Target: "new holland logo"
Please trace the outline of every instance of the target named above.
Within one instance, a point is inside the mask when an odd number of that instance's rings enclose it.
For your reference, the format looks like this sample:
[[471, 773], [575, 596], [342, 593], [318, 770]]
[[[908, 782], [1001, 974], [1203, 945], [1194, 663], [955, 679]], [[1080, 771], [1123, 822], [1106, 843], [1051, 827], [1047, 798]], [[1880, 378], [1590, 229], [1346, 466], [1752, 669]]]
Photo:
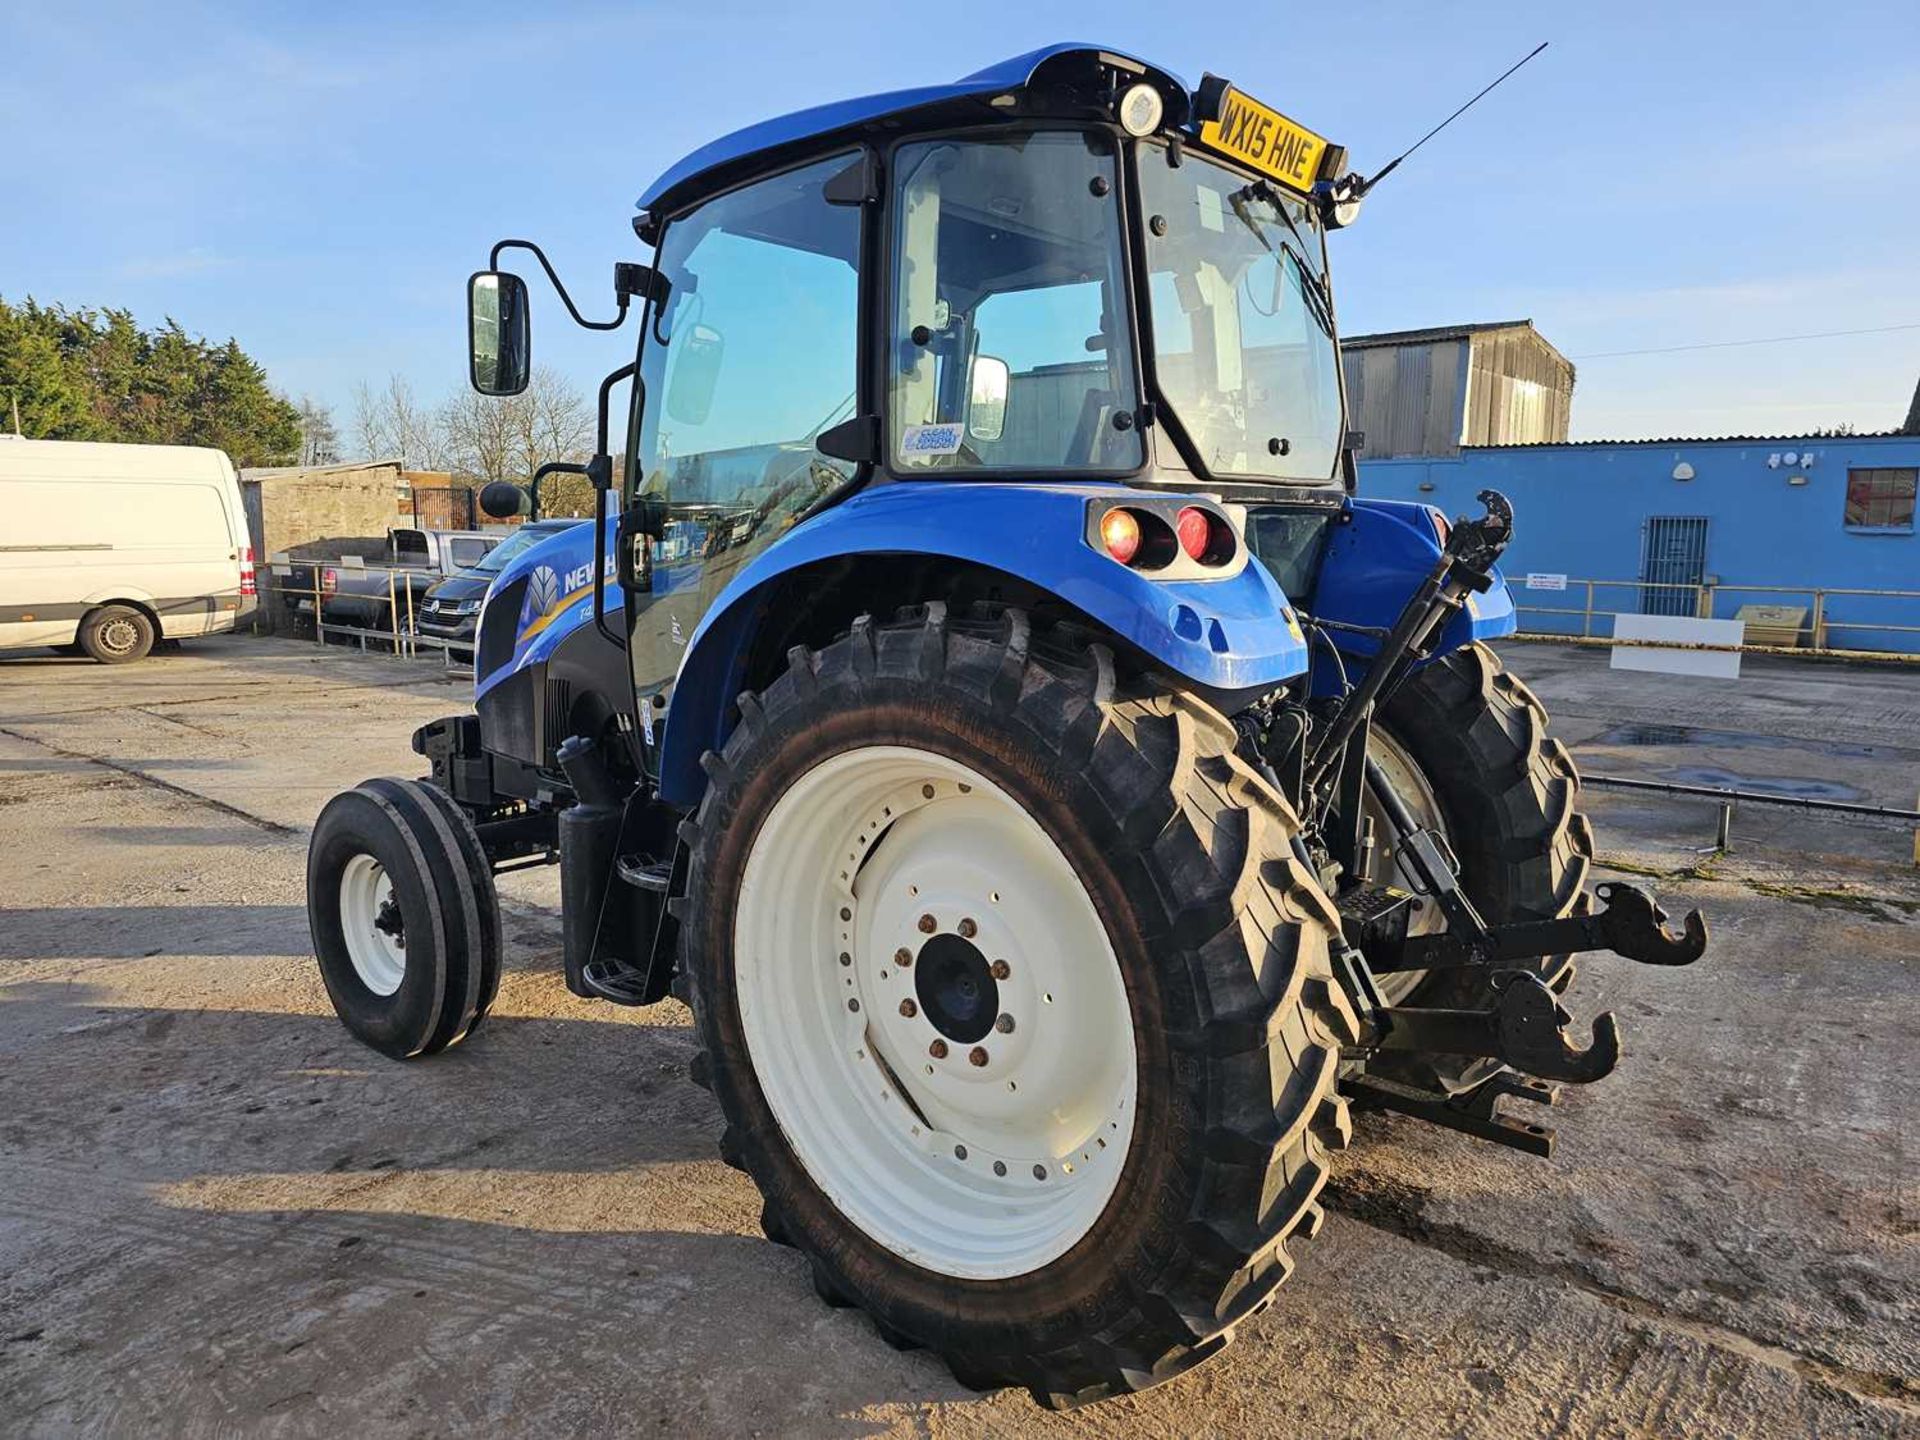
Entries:
[[541, 565], [530, 576], [528, 595], [530, 612], [536, 616], [544, 615], [554, 608], [562, 596], [558, 574], [550, 567]]

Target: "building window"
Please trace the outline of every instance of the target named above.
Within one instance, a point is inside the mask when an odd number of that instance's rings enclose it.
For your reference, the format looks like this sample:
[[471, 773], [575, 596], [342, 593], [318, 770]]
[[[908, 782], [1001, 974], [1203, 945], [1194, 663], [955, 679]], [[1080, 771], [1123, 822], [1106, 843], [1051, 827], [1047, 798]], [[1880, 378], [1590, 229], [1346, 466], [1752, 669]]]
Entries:
[[1851, 529], [1912, 532], [1914, 525], [1917, 481], [1920, 477], [1920, 470], [1913, 468], [1855, 468], [1849, 470], [1844, 524]]

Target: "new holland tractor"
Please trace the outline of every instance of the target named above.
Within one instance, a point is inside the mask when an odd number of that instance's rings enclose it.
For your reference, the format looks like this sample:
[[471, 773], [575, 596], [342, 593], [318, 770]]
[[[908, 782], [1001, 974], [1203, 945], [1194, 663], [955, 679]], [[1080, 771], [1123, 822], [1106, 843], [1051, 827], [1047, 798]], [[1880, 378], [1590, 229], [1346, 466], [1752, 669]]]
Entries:
[[[1363, 1103], [1545, 1155], [1552, 1132], [1496, 1108], [1606, 1076], [1620, 1053], [1611, 1015], [1574, 1041], [1563, 1001], [1577, 951], [1683, 965], [1706, 946], [1697, 912], [1676, 931], [1641, 889], [1588, 882], [1593, 847], [1574, 766], [1537, 700], [1486, 645], [1516, 626], [1497, 564], [1512, 512], [1492, 491], [1476, 519], [1358, 496], [1325, 236], [1354, 217], [1365, 188], [1340, 149], [1215, 76], [1197, 86], [1120, 52], [1060, 44], [945, 84], [829, 104], [745, 129], [689, 154], [647, 189], [632, 224], [645, 260], [615, 265], [616, 316], [587, 322], [535, 245], [505, 240], [469, 285], [471, 380], [484, 394], [516, 394], [530, 373], [529, 291], [500, 254], [530, 251], [578, 323], [612, 329], [638, 308], [637, 356], [601, 384], [599, 452], [579, 469], [597, 486], [602, 517], [525, 550], [492, 581], [478, 625], [474, 709], [418, 730], [425, 779], [372, 779], [327, 804], [311, 837], [311, 932], [327, 990], [349, 1030], [390, 1057], [427, 1056], [473, 1036], [496, 993], [503, 951], [494, 875], [558, 861], [567, 989], [617, 1005], [684, 999], [698, 1034], [693, 1074], [724, 1115], [721, 1155], [759, 1187], [766, 1236], [803, 1253], [824, 1301], [863, 1308], [885, 1341], [936, 1350], [962, 1382], [1068, 1405], [1156, 1385], [1209, 1357], [1270, 1300], [1323, 1218], [1317, 1197]], [[610, 392], [631, 380], [624, 435], [609, 441]], [[493, 514], [529, 508], [517, 486], [493, 486]]]

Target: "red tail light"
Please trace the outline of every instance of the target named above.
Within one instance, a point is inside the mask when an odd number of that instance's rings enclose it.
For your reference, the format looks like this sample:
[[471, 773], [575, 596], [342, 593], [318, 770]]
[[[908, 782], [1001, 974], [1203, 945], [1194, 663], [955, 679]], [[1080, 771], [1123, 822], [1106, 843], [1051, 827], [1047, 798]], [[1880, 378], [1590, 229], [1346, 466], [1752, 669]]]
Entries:
[[1175, 520], [1175, 531], [1181, 550], [1191, 559], [1208, 567], [1226, 564], [1234, 555], [1236, 541], [1232, 528], [1222, 517], [1198, 507], [1188, 506], [1179, 512]]
[[338, 574], [336, 570], [330, 567], [322, 570], [322, 592], [326, 594], [333, 594], [337, 592]]
[[239, 593], [243, 596], [253, 596], [257, 594], [257, 582], [254, 552], [250, 545], [240, 549], [240, 582]]
[[1102, 540], [1112, 558], [1123, 564], [1129, 563], [1139, 551], [1142, 539], [1141, 527], [1137, 518], [1125, 508], [1115, 508], [1106, 512], [1101, 521], [1100, 530]]
[[1182, 550], [1188, 557], [1197, 561], [1202, 559], [1208, 551], [1212, 538], [1212, 526], [1210, 518], [1205, 512], [1194, 507], [1188, 507], [1181, 510], [1176, 517], [1175, 530]]

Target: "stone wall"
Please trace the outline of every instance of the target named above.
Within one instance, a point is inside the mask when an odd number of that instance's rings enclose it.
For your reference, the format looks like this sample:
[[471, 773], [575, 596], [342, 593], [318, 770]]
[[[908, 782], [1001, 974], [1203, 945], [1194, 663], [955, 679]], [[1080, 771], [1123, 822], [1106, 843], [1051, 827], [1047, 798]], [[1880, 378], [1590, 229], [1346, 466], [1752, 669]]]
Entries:
[[370, 550], [364, 542], [350, 547], [357, 553], [380, 555], [387, 530], [396, 523], [396, 498], [400, 472], [397, 462], [309, 469], [243, 470], [240, 482], [258, 569], [260, 593], [259, 627], [272, 631], [281, 612], [269, 561], [274, 554], [340, 553], [340, 542], [358, 537], [376, 537]]

